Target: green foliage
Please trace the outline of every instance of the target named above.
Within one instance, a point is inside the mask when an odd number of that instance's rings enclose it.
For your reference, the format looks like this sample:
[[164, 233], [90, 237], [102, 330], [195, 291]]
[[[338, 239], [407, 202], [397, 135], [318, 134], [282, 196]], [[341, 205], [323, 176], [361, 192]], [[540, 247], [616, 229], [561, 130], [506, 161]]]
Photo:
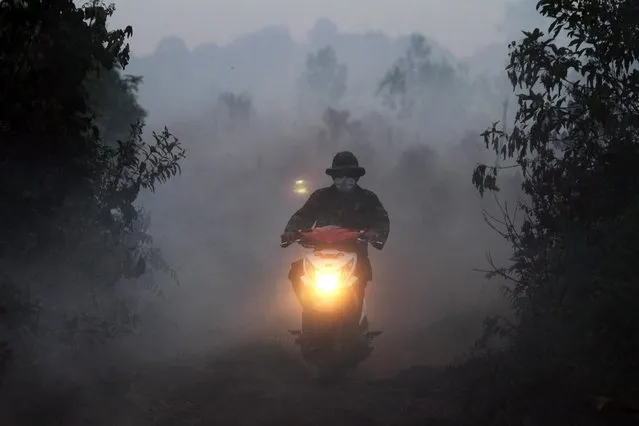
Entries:
[[[508, 135], [497, 129], [497, 123], [483, 134], [486, 144], [504, 159], [512, 157], [524, 176], [523, 189], [530, 201], [518, 207], [524, 213], [522, 227], [509, 226], [504, 231], [514, 249], [512, 265], [494, 272], [512, 279], [510, 296], [520, 322], [513, 328], [514, 347], [526, 354], [527, 360], [572, 373], [589, 385], [602, 387], [610, 391], [629, 388], [639, 373], [639, 363], [635, 357], [639, 347], [639, 312], [635, 307], [639, 292], [634, 275], [639, 254], [633, 245], [639, 235], [639, 74], [639, 8], [634, 0], [571, 2], [555, 0], [539, 0], [536, 9], [552, 21], [546, 35], [539, 29], [524, 32], [524, 39], [511, 44], [510, 63], [507, 69], [511, 83], [518, 92], [518, 109], [513, 130]], [[486, 190], [496, 190], [498, 168], [481, 165], [474, 171], [473, 182], [482, 194]]]
[[337, 106], [344, 95], [346, 91], [346, 84], [348, 73], [347, 66], [339, 62], [336, 54], [331, 45], [318, 50], [315, 54], [311, 53], [307, 56], [306, 69], [303, 75], [303, 81], [322, 108], [333, 106]]
[[[31, 1], [7, 3], [0, 11], [0, 20], [4, 29], [0, 41], [3, 53], [0, 58], [4, 98], [0, 106], [3, 168], [0, 173], [0, 196], [6, 205], [2, 210], [2, 246], [6, 249], [20, 247], [26, 249], [73, 241], [69, 233], [78, 235], [98, 219], [104, 219], [115, 205], [125, 212], [124, 219], [130, 222], [134, 217], [132, 204], [141, 188], [153, 189], [154, 181], [165, 179], [178, 171], [176, 163], [184, 154], [168, 132], [155, 136], [155, 144], [145, 144], [141, 137], [143, 112], [135, 100], [134, 91], [140, 80], [120, 77], [118, 68], [126, 66], [128, 59], [128, 46], [125, 42], [132, 29], [108, 31], [105, 23], [115, 9], [94, 1], [79, 9], [70, 1]], [[68, 228], [60, 227], [60, 217], [68, 219]], [[100, 127], [111, 140], [102, 141]], [[110, 147], [121, 137], [117, 150]]]
[[[154, 191], [156, 186], [180, 172], [179, 163], [186, 155], [179, 142], [166, 128], [146, 141], [143, 136], [145, 112], [136, 101], [136, 91], [141, 78], [121, 75], [129, 60], [128, 40], [133, 29], [109, 30], [107, 22], [116, 9], [95, 0], [77, 8], [72, 0], [3, 1], [0, 6], [0, 128], [0, 258], [7, 274], [12, 273], [22, 279], [11, 279], [10, 291], [0, 291], [0, 304], [8, 312], [0, 325], [9, 326], [7, 321], [32, 303], [28, 291], [32, 288], [56, 289], [48, 294], [61, 297], [71, 294], [79, 300], [102, 287], [106, 303], [117, 305], [118, 300], [112, 285], [124, 278], [138, 278], [147, 271], [147, 265], [175, 275], [162, 259], [148, 232], [148, 217], [135, 203], [141, 190]], [[127, 314], [114, 314], [111, 318], [97, 317], [91, 312], [72, 315], [69, 324], [87, 323], [112, 330], [102, 335], [113, 336], [113, 322], [131, 315], [130, 309]], [[38, 266], [52, 271], [40, 279], [25, 277], [21, 270]], [[0, 348], [0, 365], [8, 352]]]
[[137, 94], [139, 86], [142, 82], [142, 76], [122, 75], [120, 69], [113, 69], [107, 71], [103, 70], [98, 74], [91, 75], [85, 80], [85, 84], [91, 109], [95, 113], [94, 125], [98, 128], [101, 140], [108, 146], [115, 146], [118, 140], [124, 140], [128, 138], [132, 125], [142, 121], [146, 118], [147, 114], [137, 102]]

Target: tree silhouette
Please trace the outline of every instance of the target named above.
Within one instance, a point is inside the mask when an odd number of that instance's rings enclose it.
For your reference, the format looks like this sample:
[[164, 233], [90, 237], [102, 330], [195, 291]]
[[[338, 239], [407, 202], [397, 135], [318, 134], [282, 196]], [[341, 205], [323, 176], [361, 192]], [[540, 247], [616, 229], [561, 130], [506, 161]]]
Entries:
[[[639, 97], [639, 72], [637, 66], [639, 55], [639, 10], [636, 1], [592, 2], [566, 2], [555, 0], [539, 0], [536, 5], [540, 13], [551, 20], [547, 34], [538, 29], [524, 32], [524, 39], [511, 44], [510, 63], [506, 70], [519, 99], [514, 128], [506, 135], [497, 124], [483, 134], [486, 144], [505, 160], [511, 158], [515, 164], [500, 167], [519, 167], [523, 176], [523, 189], [529, 200], [517, 207], [523, 214], [523, 226], [517, 226], [506, 216], [504, 234], [513, 245], [513, 263], [506, 267], [494, 269], [493, 274], [508, 277], [513, 284], [507, 291], [519, 321], [510, 331], [514, 350], [523, 356], [527, 364], [561, 376], [568, 374], [591, 391], [622, 392], [631, 389], [639, 372], [639, 362], [636, 355], [639, 344], [639, 315], [634, 302], [639, 295], [634, 275], [638, 257], [634, 245], [639, 235]], [[480, 191], [497, 190], [498, 168], [481, 165], [475, 170], [473, 181]]]
[[395, 64], [389, 69], [382, 79], [377, 90], [377, 94], [382, 96], [383, 101], [386, 106], [398, 112], [401, 117], [408, 117], [425, 112], [431, 101], [429, 94], [433, 87], [445, 85], [457, 80], [456, 72], [450, 65], [433, 61], [431, 57], [432, 50], [425, 37], [420, 34], [413, 34], [410, 39], [410, 44], [404, 56], [397, 60]]
[[237, 94], [230, 92], [223, 92], [218, 99], [218, 103], [224, 106], [232, 122], [247, 122], [254, 113], [253, 109], [252, 100], [248, 93], [243, 93]]
[[[100, 1], [91, 1], [78, 8], [72, 0], [26, 0], [1, 2], [0, 8], [0, 170], [0, 260], [16, 269], [36, 264], [39, 259], [50, 258], [64, 270], [85, 274], [82, 280], [87, 289], [109, 288], [121, 278], [138, 277], [147, 270], [146, 265], [167, 269], [147, 230], [149, 217], [134, 203], [142, 189], [154, 190], [157, 184], [169, 179], [180, 171], [179, 162], [186, 156], [177, 139], [166, 128], [161, 132], [153, 132], [150, 142], [142, 137], [145, 113], [136, 100], [136, 91], [140, 78], [120, 74], [130, 60], [127, 40], [132, 34], [132, 28], [109, 30], [107, 22], [116, 10]], [[34, 301], [24, 298], [33, 282], [12, 280], [6, 267], [0, 280], [0, 315], [4, 314], [3, 322], [20, 317]], [[107, 337], [113, 335], [114, 325], [86, 314], [75, 323], [99, 323]], [[49, 276], [43, 286], [68, 286], [67, 276]], [[0, 358], [10, 353], [0, 344]], [[25, 320], [21, 319], [15, 329], [24, 330]]]
[[307, 90], [312, 99], [313, 104], [317, 105], [320, 111], [328, 107], [337, 107], [340, 101], [345, 94], [348, 71], [346, 65], [338, 62], [337, 56], [334, 50], [330, 45], [319, 50], [315, 53], [310, 53], [307, 58], [305, 71], [302, 77], [302, 86], [303, 90]]

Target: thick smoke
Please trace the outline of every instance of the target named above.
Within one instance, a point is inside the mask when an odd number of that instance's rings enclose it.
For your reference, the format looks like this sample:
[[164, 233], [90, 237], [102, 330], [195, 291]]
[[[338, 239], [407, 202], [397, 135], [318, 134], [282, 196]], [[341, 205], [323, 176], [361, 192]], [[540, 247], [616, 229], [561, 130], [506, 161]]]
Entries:
[[[396, 62], [411, 45], [411, 39], [400, 43], [401, 49], [390, 49], [389, 60], [376, 66], [380, 72], [375, 79], [352, 72], [362, 66], [351, 56], [336, 56], [336, 63], [329, 66], [328, 75], [321, 78], [331, 79], [330, 66], [349, 68], [336, 73], [338, 79], [348, 75], [344, 97], [333, 97], [324, 113], [300, 114], [300, 111], [319, 111], [327, 106], [326, 96], [313, 105], [313, 88], [300, 84], [306, 63], [295, 58], [309, 52], [316, 59], [325, 47], [297, 46], [298, 54], [276, 48], [259, 77], [245, 76], [245, 86], [254, 86], [244, 106], [228, 100], [236, 96], [222, 90], [218, 99], [213, 94], [200, 113], [181, 120], [172, 126], [189, 151], [183, 174], [144, 202], [152, 214], [152, 232], [184, 284], [179, 288], [164, 288], [166, 302], [158, 302], [157, 308], [176, 325], [171, 337], [166, 330], [162, 342], [185, 352], [200, 352], [219, 343], [220, 339], [276, 339], [291, 345], [286, 329], [296, 328], [299, 322], [299, 309], [286, 277], [288, 266], [301, 251], [291, 248], [285, 251], [278, 248], [279, 235], [288, 218], [305, 200], [292, 192], [293, 181], [302, 178], [310, 181], [311, 190], [330, 183], [323, 172], [337, 150], [352, 149], [369, 172], [360, 184], [377, 192], [391, 216], [391, 236], [383, 252], [372, 251], [375, 280], [370, 284], [368, 307], [373, 325], [386, 333], [379, 339], [377, 360], [368, 363], [382, 367], [404, 368], [408, 363], [446, 363], [465, 352], [480, 335], [484, 315], [502, 311], [499, 281], [488, 281], [475, 269], [487, 269], [486, 252], [498, 262], [506, 259], [507, 245], [483, 220], [482, 209], [486, 208], [499, 217], [499, 210], [492, 200], [483, 201], [470, 182], [473, 169], [478, 162], [487, 161], [479, 134], [492, 117], [501, 115], [505, 95], [475, 82], [436, 52], [427, 59], [449, 75], [412, 83], [408, 93], [419, 89], [426, 99], [423, 108], [415, 108], [410, 118], [398, 118], [398, 112], [383, 105], [381, 96], [374, 96], [385, 72], [401, 62]], [[322, 38], [329, 38], [334, 53], [347, 50], [338, 33], [332, 32]], [[348, 91], [368, 78], [368, 94], [358, 97]], [[274, 72], [275, 61], [280, 61], [280, 71], [297, 62], [295, 73]], [[281, 88], [286, 80], [291, 86], [277, 95], [269, 90], [272, 83]], [[515, 180], [505, 188], [511, 201], [517, 196]], [[374, 36], [360, 36], [359, 43], [380, 44]], [[252, 51], [250, 48], [234, 50], [230, 46], [224, 57]], [[159, 96], [155, 85], [145, 90]], [[251, 109], [251, 114], [240, 114], [237, 109]], [[297, 74], [295, 79], [281, 78], [281, 75]], [[222, 87], [224, 79], [209, 79]], [[193, 52], [190, 62], [202, 59]], [[304, 96], [289, 94], [306, 89]], [[275, 46], [281, 35], [274, 30]], [[147, 62], [160, 60], [158, 56], [144, 59]]]
[[[139, 365], [170, 359], [199, 359], [248, 342], [274, 342], [295, 351], [286, 329], [298, 328], [300, 311], [286, 276], [289, 265], [301, 252], [299, 248], [279, 249], [279, 236], [290, 215], [306, 200], [291, 192], [295, 179], [306, 179], [313, 190], [330, 183], [324, 172], [334, 153], [345, 148], [354, 152], [368, 172], [359, 183], [377, 193], [391, 216], [390, 240], [381, 253], [371, 249], [374, 277], [368, 291], [368, 309], [372, 327], [383, 331], [374, 354], [361, 369], [371, 374], [387, 374], [416, 363], [445, 364], [464, 354], [480, 335], [484, 316], [505, 311], [498, 280], [487, 281], [479, 269], [487, 269], [486, 252], [490, 252], [497, 263], [507, 260], [509, 247], [483, 220], [483, 208], [499, 218], [500, 212], [494, 200], [482, 200], [470, 181], [476, 163], [495, 160], [487, 158], [479, 133], [502, 113], [505, 86], [499, 78], [473, 80], [450, 54], [426, 38], [428, 70], [418, 69], [402, 94], [405, 100], [417, 93], [424, 97], [408, 113], [390, 108], [382, 93], [376, 94], [387, 71], [406, 66], [405, 54], [414, 41], [406, 36], [395, 40], [383, 34], [342, 34], [324, 21], [311, 32], [309, 44], [297, 45], [283, 28], [269, 28], [241, 38], [227, 47], [203, 46], [190, 53], [178, 38], [163, 42], [153, 56], [135, 59], [128, 72], [144, 76], [139, 102], [149, 110], [150, 129], [166, 122], [188, 151], [182, 174], [140, 201], [150, 213], [150, 232], [179, 281], [164, 273], [114, 284], [87, 298], [81, 282], [76, 292], [68, 285], [64, 294], [40, 288], [40, 298], [61, 311], [93, 312], [99, 324], [124, 324], [135, 332], [113, 330], [107, 344], [76, 346], [64, 351], [40, 350], [43, 365], [36, 368], [54, 383], [61, 380], [78, 384], [121, 372], [133, 376]], [[315, 55], [330, 45], [339, 79], [345, 77], [343, 93], [318, 100], [318, 86], [300, 84], [309, 54]], [[503, 181], [504, 197], [512, 203], [518, 195], [518, 180]], [[52, 275], [56, 261], [53, 257], [39, 266]], [[52, 317], [51, 328], [68, 327]], [[36, 337], [34, 345], [56, 346]], [[102, 306], [100, 300], [114, 300], [119, 303]], [[69, 271], [59, 271], [56, 276], [69, 277]]]

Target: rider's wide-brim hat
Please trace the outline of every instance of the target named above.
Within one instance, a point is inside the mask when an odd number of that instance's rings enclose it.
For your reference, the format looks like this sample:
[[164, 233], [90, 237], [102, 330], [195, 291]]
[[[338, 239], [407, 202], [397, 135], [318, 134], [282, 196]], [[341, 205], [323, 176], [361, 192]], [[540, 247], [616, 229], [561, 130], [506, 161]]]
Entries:
[[343, 151], [336, 154], [333, 159], [331, 167], [326, 169], [326, 174], [332, 177], [339, 176], [345, 176], [360, 177], [366, 174], [366, 170], [360, 166], [357, 159], [353, 153], [348, 151]]

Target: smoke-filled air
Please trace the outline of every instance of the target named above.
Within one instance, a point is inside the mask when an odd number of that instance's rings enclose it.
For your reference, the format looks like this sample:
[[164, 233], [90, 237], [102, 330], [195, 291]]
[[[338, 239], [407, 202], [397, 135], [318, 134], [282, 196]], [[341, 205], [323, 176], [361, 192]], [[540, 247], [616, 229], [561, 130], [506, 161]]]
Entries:
[[[541, 0], [384, 2], [353, 2], [353, 8], [309, 0], [306, 7], [270, 0], [241, 3], [136, 2], [1, 0], [0, 11], [0, 425], [161, 425], [581, 425], [634, 424], [639, 414], [639, 335], [635, 281], [639, 147], [639, 9], [633, 0], [576, 2]], [[333, 214], [336, 226], [363, 221], [351, 243], [338, 244], [318, 218]], [[343, 258], [331, 298], [320, 291], [320, 277]], [[316, 229], [292, 229], [293, 215], [306, 215]], [[373, 279], [363, 279], [363, 252], [367, 245]], [[334, 180], [358, 177], [355, 189], [343, 190]], [[292, 276], [300, 258], [304, 276]], [[378, 225], [385, 210], [390, 225]]]

